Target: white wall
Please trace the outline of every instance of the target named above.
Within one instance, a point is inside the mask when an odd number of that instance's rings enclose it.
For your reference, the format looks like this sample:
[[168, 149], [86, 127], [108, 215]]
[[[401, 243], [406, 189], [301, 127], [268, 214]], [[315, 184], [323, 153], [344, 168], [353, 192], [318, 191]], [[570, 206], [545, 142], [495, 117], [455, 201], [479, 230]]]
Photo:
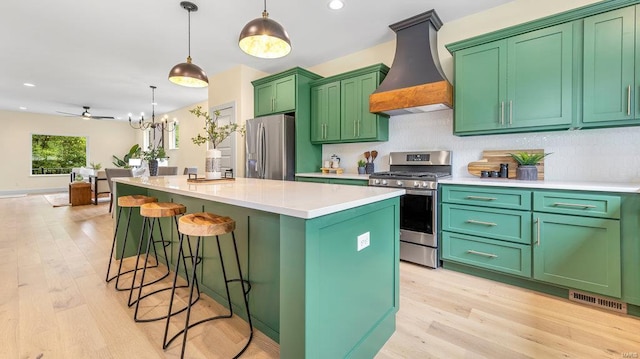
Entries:
[[[376, 171], [388, 169], [388, 153], [393, 151], [445, 149], [454, 151], [454, 176], [470, 176], [466, 169], [468, 162], [480, 160], [482, 150], [499, 149], [524, 149], [541, 148], [554, 154], [545, 159], [545, 178], [551, 180], [576, 180], [630, 182], [640, 182], [640, 127], [551, 132], [461, 137], [452, 136], [453, 110], [446, 110], [432, 113], [395, 116], [390, 118], [389, 141], [349, 144], [323, 145], [323, 158], [328, 159], [333, 153], [342, 158], [342, 166], [350, 173], [355, 173], [357, 160], [362, 159], [365, 151], [377, 150], [380, 158], [375, 161]], [[445, 48], [445, 44], [461, 40], [563, 11], [597, 2], [593, 0], [574, 0], [566, 1], [544, 0], [518, 0], [499, 7], [445, 24], [438, 33], [439, 57], [448, 78], [453, 79], [452, 58]], [[388, 43], [311, 68], [310, 70], [328, 76], [379, 62], [391, 65], [388, 59], [393, 57], [394, 49]]]
[[129, 128], [128, 124], [123, 122], [104, 120], [83, 120], [79, 118], [8, 111], [0, 111], [0, 152], [2, 156], [2, 170], [0, 178], [0, 195], [5, 194], [49, 191], [59, 189], [66, 189], [69, 182], [69, 175], [58, 175], [32, 176], [30, 171], [31, 163], [31, 135], [35, 133], [71, 136], [86, 136], [88, 140], [88, 155], [87, 162], [100, 163], [103, 168], [112, 166], [112, 154], [121, 157], [136, 141], [136, 132]]

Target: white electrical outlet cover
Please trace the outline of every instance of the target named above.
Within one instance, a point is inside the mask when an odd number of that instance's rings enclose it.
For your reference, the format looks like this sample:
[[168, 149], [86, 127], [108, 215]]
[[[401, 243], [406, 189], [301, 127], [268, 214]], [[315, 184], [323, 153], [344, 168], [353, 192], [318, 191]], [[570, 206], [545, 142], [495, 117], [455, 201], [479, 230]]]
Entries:
[[361, 251], [362, 250], [370, 245], [370, 232], [365, 232], [367, 233], [362, 234], [357, 237], [357, 251]]

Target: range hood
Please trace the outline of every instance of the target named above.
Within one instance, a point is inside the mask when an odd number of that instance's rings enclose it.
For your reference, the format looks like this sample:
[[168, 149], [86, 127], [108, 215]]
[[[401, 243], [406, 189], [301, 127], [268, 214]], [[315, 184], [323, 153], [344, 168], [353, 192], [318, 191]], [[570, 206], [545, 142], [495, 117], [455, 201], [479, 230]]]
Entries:
[[453, 87], [446, 79], [441, 69], [437, 50], [437, 31], [441, 28], [442, 24], [434, 9], [388, 26], [396, 33], [396, 51], [392, 66], [384, 80], [370, 97], [370, 112], [392, 115], [443, 110], [453, 107]]

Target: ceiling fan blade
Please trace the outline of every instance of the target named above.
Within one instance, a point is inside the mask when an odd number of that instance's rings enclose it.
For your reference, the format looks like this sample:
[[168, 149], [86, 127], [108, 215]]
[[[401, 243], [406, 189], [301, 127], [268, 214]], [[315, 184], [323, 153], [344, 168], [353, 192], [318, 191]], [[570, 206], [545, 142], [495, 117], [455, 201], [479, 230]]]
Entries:
[[115, 119], [115, 117], [111, 116], [92, 116], [89, 118], [94, 119]]
[[62, 114], [70, 116], [81, 116], [81, 115], [74, 113], [70, 113], [58, 111], [56, 111], [56, 113]]

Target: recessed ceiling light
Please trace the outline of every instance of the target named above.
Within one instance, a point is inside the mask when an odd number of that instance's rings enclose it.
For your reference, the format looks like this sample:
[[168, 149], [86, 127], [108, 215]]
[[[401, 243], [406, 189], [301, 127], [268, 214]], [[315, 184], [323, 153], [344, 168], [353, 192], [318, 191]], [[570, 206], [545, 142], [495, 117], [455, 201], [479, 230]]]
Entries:
[[328, 5], [330, 9], [334, 10], [338, 10], [342, 8], [343, 8], [344, 4], [342, 0], [331, 0]]
[[29, 83], [25, 83], [22, 85], [29, 87], [35, 87], [35, 84]]
[[19, 109], [22, 110], [27, 110], [27, 108], [23, 106], [20, 106]]

